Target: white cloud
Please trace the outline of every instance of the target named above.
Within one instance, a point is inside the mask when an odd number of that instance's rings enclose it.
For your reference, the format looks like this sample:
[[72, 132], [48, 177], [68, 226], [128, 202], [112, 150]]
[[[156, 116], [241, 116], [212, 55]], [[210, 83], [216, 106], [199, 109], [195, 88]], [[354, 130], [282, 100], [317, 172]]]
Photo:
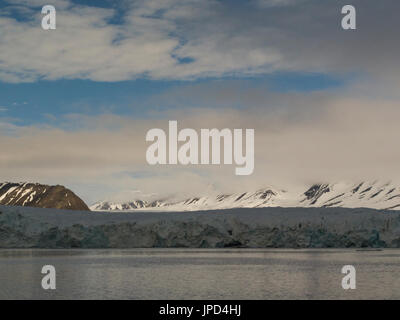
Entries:
[[[353, 88], [349, 92], [331, 93], [324, 92], [306, 93], [288, 93], [281, 95], [263, 90], [243, 89], [232, 99], [243, 96], [248, 108], [241, 110], [229, 108], [202, 108], [188, 112], [181, 110], [171, 110], [154, 118], [143, 119], [108, 115], [91, 117], [75, 114], [64, 118], [65, 123], [58, 128], [50, 126], [23, 127], [0, 122], [1, 138], [0, 175], [3, 180], [22, 181], [26, 180], [70, 185], [89, 202], [113, 196], [119, 199], [127, 195], [126, 190], [140, 190], [145, 193], [156, 193], [163, 196], [167, 193], [190, 194], [200, 193], [212, 183], [218, 189], [226, 192], [272, 185], [283, 187], [318, 181], [338, 181], [352, 179], [386, 179], [400, 182], [398, 167], [400, 153], [397, 147], [399, 134], [398, 123], [399, 116], [398, 101], [392, 97], [370, 99]], [[145, 134], [149, 129], [157, 127], [167, 129], [169, 119], [178, 119], [178, 128], [254, 128], [256, 133], [255, 173], [247, 177], [234, 176], [234, 166], [149, 166], [145, 159], [145, 152], [148, 145], [145, 141]], [[204, 103], [212, 105], [212, 98], [220, 105], [227, 99], [229, 105], [232, 98], [228, 88], [214, 91]], [[185, 98], [195, 97], [204, 93], [205, 88], [191, 87]], [[377, 96], [373, 90], [364, 88]], [[231, 93], [237, 89], [232, 86]]]
[[[138, 78], [163, 79], [187, 79], [212, 76], [258, 74], [277, 71], [356, 72], [397, 72], [398, 43], [395, 31], [399, 21], [388, 18], [381, 25], [374, 22], [374, 7], [367, 7], [363, 12], [370, 23], [353, 34], [347, 34], [338, 29], [338, 4], [309, 0], [299, 2], [270, 0], [264, 1], [269, 6], [262, 8], [244, 3], [234, 5], [214, 0], [167, 0], [154, 0], [125, 2], [124, 13], [117, 24], [108, 22], [115, 17], [116, 9], [78, 5], [65, 0], [58, 0], [54, 3], [57, 9], [57, 31], [43, 31], [40, 26], [41, 12], [26, 14], [27, 20], [16, 20], [6, 9], [0, 19], [0, 80], [8, 82], [31, 82], [40, 79], [54, 80], [63, 78], [72, 79], [89, 79], [97, 81], [118, 81]], [[32, 9], [43, 1], [9, 0], [12, 5]], [[290, 2], [291, 6], [279, 6], [279, 11], [270, 5], [286, 4]], [[371, 33], [377, 43], [371, 48], [370, 43]], [[394, 12], [399, 4], [389, 0]], [[383, 59], [371, 63], [377, 56]]]
[[[266, 184], [286, 185], [286, 180], [292, 183], [355, 178], [386, 178], [399, 180], [398, 122], [399, 46], [397, 39], [398, 19], [388, 16], [386, 20], [373, 19], [378, 7], [371, 6], [363, 11], [364, 20], [369, 22], [350, 34], [338, 29], [338, 3], [308, 0], [304, 7], [291, 3], [290, 10], [285, 11], [287, 1], [268, 1], [267, 9], [255, 8], [254, 2], [243, 10], [227, 7], [224, 2], [208, 0], [168, 1], [134, 1], [118, 25], [107, 23], [114, 15], [116, 10], [74, 5], [65, 1], [60, 2], [56, 31], [45, 32], [40, 27], [40, 11], [25, 21], [18, 21], [6, 14], [0, 15], [0, 80], [10, 82], [27, 82], [39, 79], [89, 79], [97, 81], [115, 81], [146, 77], [156, 79], [188, 79], [206, 76], [256, 74], [278, 70], [365, 73], [369, 74], [369, 81], [333, 94], [320, 92], [310, 94], [292, 93], [282, 95], [268, 91], [264, 88], [220, 87], [214, 84], [178, 89], [153, 98], [173, 106], [177, 94], [183, 96], [183, 101], [196, 101], [197, 111], [176, 110], [160, 116], [161, 120], [124, 118], [113, 115], [96, 116], [70, 115], [59, 128], [51, 126], [24, 127], [11, 124], [13, 120], [2, 118], [0, 122], [0, 174], [3, 180], [27, 180], [76, 186], [90, 200], [98, 200], [117, 190], [141, 190], [146, 193], [157, 192], [199, 192], [212, 183], [222, 189], [256, 187]], [[149, 128], [166, 127], [168, 119], [178, 119], [179, 126], [198, 128], [225, 127], [256, 128], [256, 167], [254, 176], [239, 178], [234, 176], [232, 167], [149, 167], [145, 161], [145, 133]], [[13, 5], [35, 7], [41, 2], [14, 0]], [[237, 100], [247, 108], [243, 110], [231, 109]], [[389, 0], [393, 13], [400, 3]], [[178, 63], [183, 58], [193, 59], [192, 63]], [[224, 107], [213, 110], [215, 104]], [[97, 193], [102, 187], [104, 195]]]
[[32, 8], [42, 7], [50, 4], [58, 8], [62, 9], [66, 8], [70, 6], [70, 1], [66, 0], [50, 0], [52, 1], [46, 0], [6, 0], [4, 1], [12, 5], [22, 5], [27, 7]]

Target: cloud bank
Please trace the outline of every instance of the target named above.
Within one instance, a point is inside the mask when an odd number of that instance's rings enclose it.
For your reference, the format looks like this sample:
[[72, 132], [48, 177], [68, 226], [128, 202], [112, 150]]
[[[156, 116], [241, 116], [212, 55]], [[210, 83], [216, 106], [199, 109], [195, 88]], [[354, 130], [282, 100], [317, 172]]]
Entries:
[[[57, 120], [57, 125], [41, 123], [26, 127], [9, 118], [0, 118], [0, 174], [2, 179], [64, 184], [75, 190], [89, 202], [109, 198], [129, 200], [134, 189], [149, 194], [164, 195], [168, 193], [196, 194], [213, 187], [227, 192], [272, 185], [285, 187], [299, 184], [348, 179], [387, 179], [400, 181], [398, 166], [400, 155], [398, 144], [400, 43], [398, 39], [400, 2], [393, 0], [379, 2], [368, 0], [355, 0], [351, 2], [357, 9], [357, 31], [343, 31], [340, 26], [342, 1], [300, 0], [258, 0], [234, 3], [212, 0], [157, 0], [121, 1], [110, 7], [83, 6], [67, 0], [52, 1], [57, 10], [57, 30], [48, 32], [40, 28], [40, 7], [44, 1], [7, 0], [0, 13], [0, 81], [13, 83], [32, 82], [41, 80], [78, 79], [113, 82], [143, 78], [155, 80], [193, 80], [201, 78], [219, 78], [211, 81], [181, 85], [152, 97], [154, 104], [167, 108], [165, 112], [149, 112], [142, 116], [123, 116], [112, 114], [99, 114], [92, 116], [69, 114]], [[249, 177], [237, 177], [232, 166], [164, 166], [150, 167], [145, 160], [145, 133], [152, 128], [167, 128], [168, 120], [178, 120], [179, 128], [254, 128], [256, 132], [255, 173]], [[277, 72], [318, 73], [356, 79], [343, 88], [326, 91], [283, 93], [269, 90], [268, 86], [248, 84], [246, 78]], [[226, 76], [242, 78], [243, 82], [225, 80]]]
[[115, 5], [104, 8], [82, 5], [66, 0], [58, 0], [53, 2], [57, 10], [57, 31], [45, 31], [41, 29], [40, 7], [45, 1], [8, 0], [0, 15], [0, 80], [7, 82], [26, 82], [39, 80], [74, 79], [88, 79], [96, 81], [119, 81], [139, 78], [160, 79], [194, 79], [204, 77], [255, 75], [284, 70], [289, 71], [348, 73], [398, 73], [399, 42], [395, 41], [399, 24], [396, 13], [400, 10], [400, 2], [392, 0], [384, 0], [385, 6], [370, 0], [354, 0], [353, 4], [358, 10], [358, 29], [353, 32], [344, 32], [340, 27], [342, 1], [325, 2], [314, 0], [291, 1], [263, 0], [233, 3], [213, 0], [159, 0], [117, 1]]
[[[397, 101], [390, 99], [371, 100], [367, 97], [349, 95], [343, 92], [286, 93], [282, 94], [265, 91], [257, 96], [249, 94], [246, 103], [250, 106], [245, 109], [205, 108], [193, 109], [189, 112], [178, 108], [146, 119], [125, 117], [108, 114], [96, 116], [69, 115], [64, 118], [63, 129], [49, 126], [15, 127], [5, 135], [4, 130], [0, 143], [0, 174], [5, 179], [63, 183], [81, 190], [89, 202], [101, 199], [101, 196], [121, 199], [134, 190], [161, 195], [172, 193], [187, 195], [203, 192], [211, 187], [227, 192], [272, 185], [286, 187], [318, 182], [365, 179], [384, 179], [400, 181], [398, 167], [400, 152], [397, 147], [399, 134], [398, 121], [400, 114]], [[235, 176], [233, 166], [204, 165], [200, 166], [149, 166], [145, 159], [146, 148], [151, 144], [145, 142], [146, 132], [152, 128], [163, 128], [167, 133], [168, 119], [178, 120], [178, 128], [254, 128], [256, 133], [255, 140], [255, 172], [249, 177]], [[203, 85], [188, 86], [189, 96], [205, 90]], [[226, 88], [215, 104], [221, 104], [226, 96]], [[170, 99], [179, 99], [176, 92], [171, 91]], [[96, 192], [90, 189], [90, 185], [97, 186]], [[74, 130], [68, 130], [69, 124], [73, 125]], [[258, 108], [259, 104], [263, 104], [264, 108]]]

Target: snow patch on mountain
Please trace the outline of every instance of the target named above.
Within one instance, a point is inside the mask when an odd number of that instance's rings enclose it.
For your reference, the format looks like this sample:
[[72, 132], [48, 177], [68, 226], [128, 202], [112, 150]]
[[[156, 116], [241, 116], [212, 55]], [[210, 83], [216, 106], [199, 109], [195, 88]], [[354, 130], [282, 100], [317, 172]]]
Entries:
[[14, 206], [23, 206], [47, 208], [51, 208], [75, 210], [89, 210], [86, 204], [76, 195], [70, 190], [60, 185], [52, 186], [43, 185], [38, 183], [18, 183], [6, 182], [0, 184], [0, 204]]
[[304, 188], [304, 192], [297, 192], [280, 189], [273, 187], [269, 187], [251, 191], [246, 191], [228, 194], [216, 194], [202, 195], [185, 199], [180, 201], [172, 199], [164, 199], [152, 201], [138, 200], [129, 202], [119, 203], [105, 201], [94, 204], [90, 208], [94, 211], [122, 211], [147, 210], [188, 211], [218, 209], [241, 208], [280, 207], [338, 207], [353, 208], [364, 207], [377, 209], [400, 210], [400, 187], [390, 182], [385, 182], [374, 181], [368, 182], [347, 183], [345, 182], [326, 184], [328, 183], [315, 184], [311, 186]]

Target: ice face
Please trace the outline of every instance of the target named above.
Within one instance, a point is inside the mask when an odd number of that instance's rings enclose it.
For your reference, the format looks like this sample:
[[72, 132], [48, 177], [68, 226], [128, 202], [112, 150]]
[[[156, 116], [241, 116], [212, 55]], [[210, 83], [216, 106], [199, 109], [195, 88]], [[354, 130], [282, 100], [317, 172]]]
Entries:
[[161, 212], [101, 213], [18, 207], [10, 207], [0, 206], [0, 248], [28, 247], [51, 248], [114, 248], [189, 247], [195, 248], [206, 247], [247, 247], [256, 248], [279, 247], [283, 248], [342, 247], [400, 247], [400, 213], [392, 211], [381, 211], [369, 209], [321, 208], [267, 208], [239, 209], [191, 212]]

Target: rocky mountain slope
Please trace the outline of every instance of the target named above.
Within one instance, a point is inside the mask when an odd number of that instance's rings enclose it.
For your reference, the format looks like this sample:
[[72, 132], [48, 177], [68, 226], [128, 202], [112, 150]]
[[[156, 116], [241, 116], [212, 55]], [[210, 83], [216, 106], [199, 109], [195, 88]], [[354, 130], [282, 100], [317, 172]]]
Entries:
[[86, 204], [76, 195], [70, 190], [60, 185], [52, 186], [45, 185], [34, 183], [13, 183], [8, 182], [0, 184], [0, 204], [10, 206], [22, 206], [46, 208], [77, 210], [90, 210]]
[[303, 192], [292, 191], [273, 188], [267, 188], [230, 194], [202, 195], [178, 201], [170, 199], [163, 199], [151, 201], [139, 200], [123, 203], [117, 203], [105, 201], [94, 204], [91, 209], [95, 211], [127, 211], [153, 209], [177, 211], [185, 211], [219, 209], [240, 208], [275, 207], [341, 207], [352, 208], [363, 207], [377, 209], [400, 210], [400, 186], [387, 182], [372, 181], [372, 182], [317, 184], [305, 187]]

